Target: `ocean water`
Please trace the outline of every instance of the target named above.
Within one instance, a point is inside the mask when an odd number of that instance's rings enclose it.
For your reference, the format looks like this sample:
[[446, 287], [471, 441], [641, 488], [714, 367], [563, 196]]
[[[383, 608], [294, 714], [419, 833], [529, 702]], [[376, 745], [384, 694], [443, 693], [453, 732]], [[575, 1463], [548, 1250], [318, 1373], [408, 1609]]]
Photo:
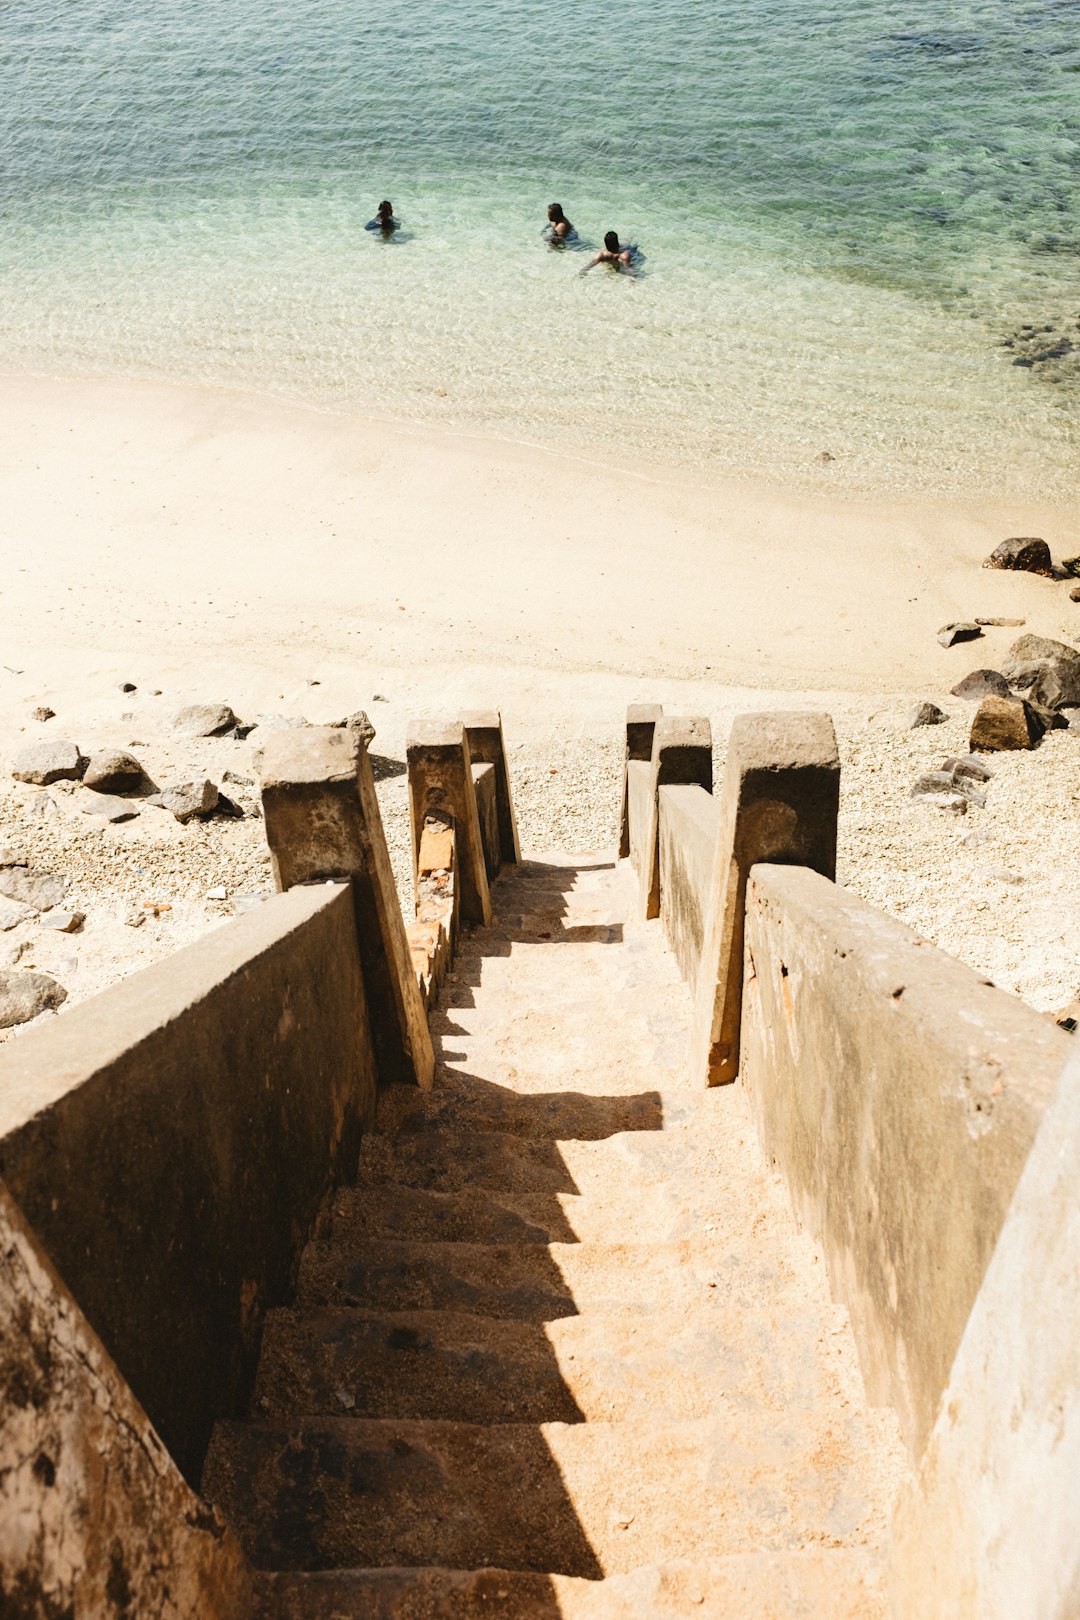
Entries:
[[[1080, 439], [1080, 0], [679, 0], [304, 0], [12, 0], [0, 13], [0, 370], [206, 381], [366, 414], [621, 456], [848, 489], [1075, 496]], [[644, 254], [637, 279], [584, 268], [589, 249], [551, 251], [539, 235], [552, 199], [561, 201], [587, 245], [613, 227]], [[404, 229], [388, 244], [361, 229], [383, 195], [393, 199]]]

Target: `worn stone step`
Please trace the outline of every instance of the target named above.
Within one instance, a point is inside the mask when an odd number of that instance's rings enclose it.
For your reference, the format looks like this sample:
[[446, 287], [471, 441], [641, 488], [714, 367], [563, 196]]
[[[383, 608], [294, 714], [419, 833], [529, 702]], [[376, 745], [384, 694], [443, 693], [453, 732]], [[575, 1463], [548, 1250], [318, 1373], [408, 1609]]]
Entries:
[[689, 1240], [666, 1244], [490, 1244], [369, 1239], [351, 1248], [326, 1240], [311, 1241], [303, 1254], [296, 1304], [301, 1308], [348, 1304], [375, 1311], [421, 1309], [461, 1310], [484, 1316], [540, 1322], [591, 1312], [630, 1316], [697, 1310], [707, 1313], [741, 1309], [756, 1303], [767, 1308], [786, 1296], [792, 1274], [784, 1259], [748, 1232], [727, 1240]]
[[832, 1339], [821, 1335], [817, 1314], [797, 1307], [789, 1312], [745, 1311], [728, 1320], [705, 1323], [670, 1314], [627, 1320], [602, 1316], [567, 1317], [544, 1324], [494, 1319], [453, 1311], [367, 1312], [360, 1309], [323, 1309], [309, 1314], [281, 1308], [268, 1314], [252, 1411], [263, 1417], [331, 1415], [448, 1419], [479, 1423], [605, 1421], [645, 1418], [687, 1419], [739, 1408], [769, 1413], [807, 1411], [825, 1399], [841, 1399], [848, 1378]]
[[605, 1243], [657, 1244], [708, 1236], [710, 1200], [704, 1192], [697, 1199], [702, 1208], [673, 1199], [664, 1187], [649, 1187], [644, 1196], [640, 1188], [616, 1183], [611, 1190], [587, 1196], [557, 1193], [517, 1193], [481, 1188], [445, 1192], [377, 1183], [337, 1194], [326, 1239], [351, 1253], [359, 1243], [376, 1238], [422, 1241], [496, 1244]]
[[886, 1620], [887, 1610], [874, 1556], [865, 1550], [841, 1548], [780, 1553], [752, 1553], [719, 1558], [652, 1564], [598, 1581], [565, 1576], [501, 1570], [395, 1569], [263, 1575], [260, 1579], [260, 1605], [256, 1620], [479, 1620], [665, 1620], [878, 1620]]
[[220, 1423], [214, 1432], [202, 1481], [203, 1492], [223, 1511], [257, 1569], [303, 1569], [438, 1565], [464, 1569], [496, 1567], [597, 1578], [655, 1562], [692, 1557], [704, 1546], [715, 1556], [752, 1551], [786, 1551], [811, 1542], [854, 1544], [884, 1535], [884, 1494], [874, 1488], [872, 1459], [858, 1453], [842, 1415], [819, 1427], [779, 1420], [764, 1426], [758, 1414], [732, 1414], [689, 1422], [478, 1425], [448, 1422], [328, 1418]]

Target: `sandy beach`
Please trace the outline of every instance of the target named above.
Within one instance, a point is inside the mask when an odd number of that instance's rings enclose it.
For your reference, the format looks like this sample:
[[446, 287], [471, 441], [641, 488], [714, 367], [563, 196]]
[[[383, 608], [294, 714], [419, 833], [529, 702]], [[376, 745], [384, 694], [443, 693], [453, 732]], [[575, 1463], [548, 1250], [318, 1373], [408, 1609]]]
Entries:
[[[46, 736], [72, 738], [84, 752], [130, 747], [157, 782], [229, 770], [254, 782], [257, 729], [248, 742], [178, 739], [170, 719], [184, 703], [225, 700], [248, 722], [269, 714], [327, 723], [363, 707], [375, 723], [388, 831], [405, 884], [404, 732], [410, 716], [497, 704], [503, 711], [525, 841], [533, 847], [599, 848], [614, 837], [624, 704], [644, 698], [712, 719], [719, 763], [732, 714], [761, 707], [825, 707], [835, 716], [844, 764], [840, 879], [1042, 1009], [1068, 1002], [1080, 983], [1079, 734], [1056, 731], [1032, 754], [995, 756], [987, 806], [959, 820], [909, 800], [913, 777], [964, 747], [972, 709], [947, 693], [970, 668], [998, 665], [1016, 629], [988, 629], [978, 642], [941, 649], [934, 633], [948, 621], [983, 616], [1024, 618], [1026, 630], [1070, 641], [1080, 632], [1080, 610], [1059, 581], [982, 570], [981, 561], [1008, 534], [1044, 535], [1056, 558], [1080, 551], [1080, 517], [1057, 507], [858, 499], [793, 492], [443, 432], [325, 414], [240, 394], [170, 386], [15, 378], [0, 381], [0, 527], [3, 549], [0, 739], [2, 840], [70, 878], [70, 899], [88, 918], [72, 937], [27, 927], [0, 936], [0, 948], [59, 976], [74, 1001], [230, 916], [235, 895], [266, 890], [269, 870], [258, 820], [178, 824], [158, 810], [116, 827], [90, 822], [71, 794], [12, 783], [9, 762], [21, 746]], [[941, 703], [949, 723], [907, 732], [905, 714], [920, 697]], [[30, 718], [39, 704], [56, 711], [45, 724]]]

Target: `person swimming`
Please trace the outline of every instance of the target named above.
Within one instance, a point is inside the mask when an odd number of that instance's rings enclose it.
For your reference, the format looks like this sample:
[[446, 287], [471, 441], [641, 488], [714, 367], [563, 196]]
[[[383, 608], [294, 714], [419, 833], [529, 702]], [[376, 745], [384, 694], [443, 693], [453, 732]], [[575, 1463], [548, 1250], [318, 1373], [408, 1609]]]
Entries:
[[384, 237], [389, 238], [399, 226], [400, 222], [394, 217], [393, 204], [388, 200], [383, 200], [378, 206], [375, 217], [366, 224], [365, 229], [373, 232], [378, 230]]
[[565, 215], [561, 204], [556, 202], [549, 205], [547, 211], [548, 222], [542, 233], [548, 241], [554, 244], [566, 241], [576, 237], [575, 228]]
[[618, 272], [622, 272], [632, 276], [636, 275], [633, 264], [637, 251], [635, 244], [622, 244], [617, 233], [609, 230], [604, 237], [604, 246], [586, 266], [579, 273], [584, 274], [600, 263], [609, 264]]

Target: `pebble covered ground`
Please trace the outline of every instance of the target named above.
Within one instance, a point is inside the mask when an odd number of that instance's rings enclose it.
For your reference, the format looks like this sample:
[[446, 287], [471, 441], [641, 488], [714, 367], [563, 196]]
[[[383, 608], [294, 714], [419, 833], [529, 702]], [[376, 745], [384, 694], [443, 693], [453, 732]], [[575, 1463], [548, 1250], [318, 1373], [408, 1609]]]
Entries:
[[[907, 730], [905, 702], [891, 698], [878, 709], [847, 696], [829, 704], [837, 725], [843, 767], [838, 877], [841, 882], [1042, 1011], [1058, 1010], [1080, 992], [1080, 729], [1052, 732], [1033, 752], [988, 754], [987, 804], [958, 816], [909, 797], [914, 778], [966, 749], [972, 706], [942, 699], [950, 718], [943, 724]], [[179, 737], [171, 732], [163, 710], [160, 724], [113, 724], [104, 738], [75, 738], [85, 753], [97, 746], [129, 747], [157, 784], [203, 775], [220, 784], [226, 770], [250, 783], [224, 784], [249, 813], [242, 819], [213, 818], [180, 825], [167, 810], [142, 805], [137, 819], [114, 825], [84, 813], [85, 789], [69, 782], [38, 788], [11, 780], [9, 764], [0, 780], [0, 843], [32, 867], [68, 878], [64, 908], [86, 914], [76, 933], [59, 933], [40, 918], [0, 932], [0, 967], [34, 968], [57, 977], [68, 993], [68, 1007], [199, 937], [272, 890], [270, 864], [257, 803], [259, 729], [246, 740]], [[623, 748], [617, 725], [607, 739], [579, 735], [508, 743], [520, 834], [525, 849], [581, 852], [609, 847], [616, 838]], [[407, 916], [412, 908], [406, 783], [396, 721], [372, 750], [392, 863]], [[19, 744], [64, 735], [62, 718], [26, 727]], [[730, 713], [712, 714], [719, 781]], [[762, 694], [759, 707], [780, 707], [774, 695]]]

